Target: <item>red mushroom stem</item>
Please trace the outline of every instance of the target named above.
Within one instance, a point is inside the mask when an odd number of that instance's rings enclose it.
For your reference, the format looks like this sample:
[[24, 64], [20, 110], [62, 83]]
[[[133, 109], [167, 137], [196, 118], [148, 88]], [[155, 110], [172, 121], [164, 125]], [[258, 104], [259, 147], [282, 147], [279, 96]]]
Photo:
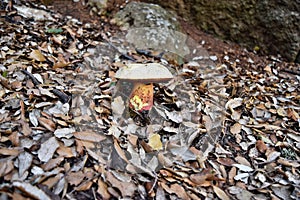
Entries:
[[129, 103], [129, 107], [139, 112], [145, 111], [149, 111], [152, 108], [153, 104], [153, 84], [151, 83], [147, 84], [141, 83], [135, 83], [131, 95], [130, 93]]

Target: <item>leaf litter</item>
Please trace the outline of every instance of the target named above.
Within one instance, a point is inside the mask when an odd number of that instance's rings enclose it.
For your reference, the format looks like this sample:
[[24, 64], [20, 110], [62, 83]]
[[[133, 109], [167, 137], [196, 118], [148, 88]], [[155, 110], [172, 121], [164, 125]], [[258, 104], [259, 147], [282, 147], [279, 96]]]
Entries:
[[[176, 71], [174, 80], [166, 84], [155, 84], [154, 105], [150, 114], [150, 125], [142, 126], [147, 118], [139, 113], [135, 113], [135, 117], [129, 118], [126, 111], [126, 93], [114, 93], [120, 85], [114, 78], [114, 73], [128, 61], [153, 62], [155, 53], [138, 50], [127, 44], [118, 31], [108, 24], [84, 23], [72, 17], [65, 17], [39, 4], [25, 2], [21, 5], [12, 5], [10, 13], [5, 9], [6, 20], [1, 20], [0, 81], [0, 146], [0, 173], [1, 177], [0, 192], [1, 198], [30, 198], [43, 199], [72, 198], [79, 199], [84, 198], [107, 199], [113, 198], [200, 199], [264, 199], [268, 198], [281, 199], [299, 199], [299, 139], [300, 125], [299, 84], [300, 78], [295, 72], [300, 65], [287, 63], [271, 57], [260, 57], [244, 50], [237, 50], [230, 46], [216, 52], [208, 45], [213, 45], [211, 40], [199, 43], [201, 55], [194, 54], [192, 59], [180, 64], [176, 58], [168, 57], [157, 61], [167, 62], [171, 70]], [[121, 85], [126, 88], [131, 85]], [[210, 51], [203, 51], [204, 47]], [[9, 7], [6, 0], [4, 4]]]

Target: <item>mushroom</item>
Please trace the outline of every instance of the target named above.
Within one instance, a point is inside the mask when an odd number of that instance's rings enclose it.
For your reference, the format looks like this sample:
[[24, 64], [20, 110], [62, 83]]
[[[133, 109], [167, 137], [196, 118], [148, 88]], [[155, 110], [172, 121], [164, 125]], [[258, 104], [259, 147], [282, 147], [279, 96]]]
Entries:
[[173, 76], [168, 69], [164, 66], [160, 64], [156, 63], [148, 63], [146, 64], [130, 64], [118, 70], [115, 75], [115, 78], [128, 82], [133, 82], [134, 84], [133, 88], [129, 97], [129, 107], [134, 110], [140, 112], [144, 111], [148, 111], [152, 108], [153, 104], [153, 83], [167, 82], [173, 78]]

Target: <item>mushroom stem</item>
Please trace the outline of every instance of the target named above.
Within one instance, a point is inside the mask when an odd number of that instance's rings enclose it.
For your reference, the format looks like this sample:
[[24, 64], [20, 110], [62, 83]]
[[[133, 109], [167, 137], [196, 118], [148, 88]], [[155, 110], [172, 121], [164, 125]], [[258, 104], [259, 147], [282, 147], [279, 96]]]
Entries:
[[148, 111], [152, 108], [153, 104], [153, 84], [151, 83], [147, 84], [139, 82], [135, 83], [132, 91], [130, 96], [129, 103], [129, 107], [134, 110], [140, 112], [144, 111]]

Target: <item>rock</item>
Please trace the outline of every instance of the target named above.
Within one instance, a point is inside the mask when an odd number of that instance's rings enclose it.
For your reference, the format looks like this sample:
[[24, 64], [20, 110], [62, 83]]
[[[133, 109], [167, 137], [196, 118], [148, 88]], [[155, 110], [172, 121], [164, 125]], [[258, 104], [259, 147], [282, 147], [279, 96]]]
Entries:
[[88, 5], [97, 7], [98, 9], [102, 10], [106, 8], [107, 8], [107, 0], [89, 0], [88, 3]]
[[125, 6], [125, 8], [118, 12], [115, 16], [113, 20], [117, 25], [121, 26], [126, 29], [131, 28], [151, 27], [154, 28], [165, 28], [173, 30], [179, 30], [180, 25], [176, 18], [176, 16], [169, 12], [164, 9], [158, 5], [145, 3], [135, 2], [131, 2]]
[[147, 2], [156, 3], [175, 11], [184, 18], [194, 22], [194, 24], [206, 31], [214, 34], [222, 38], [236, 42], [252, 50], [258, 50], [266, 54], [271, 54], [275, 55], [279, 54], [287, 60], [291, 61], [300, 62], [300, 28], [299, 24], [300, 18], [300, 10], [299, 1], [295, 1], [281, 0], [283, 1], [269, 0], [258, 1], [248, 0], [243, 1], [235, 0], [230, 1], [224, 0], [215, 1], [203, 0], [184, 0], [170, 1], [146, 0], [144, 1]]
[[125, 6], [123, 10], [119, 11], [114, 17], [113, 22], [122, 27], [123, 29], [128, 30], [128, 32], [125, 39], [139, 49], [153, 49], [162, 51], [167, 52], [171, 52], [182, 57], [190, 53], [189, 47], [186, 45], [187, 37], [185, 34], [179, 32], [180, 30], [180, 25], [175, 16], [161, 7], [157, 5], [144, 3], [135, 2], [131, 2]]

